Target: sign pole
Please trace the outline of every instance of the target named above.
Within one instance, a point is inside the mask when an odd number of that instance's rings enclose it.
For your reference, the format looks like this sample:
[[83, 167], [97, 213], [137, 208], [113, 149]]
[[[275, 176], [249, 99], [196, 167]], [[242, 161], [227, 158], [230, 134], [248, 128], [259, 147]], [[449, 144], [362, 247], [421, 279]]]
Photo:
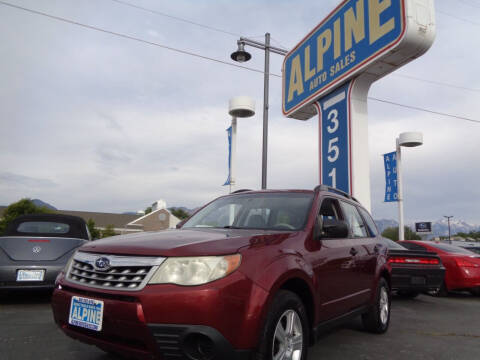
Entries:
[[398, 240], [401, 241], [405, 240], [404, 237], [404, 224], [403, 201], [402, 177], [401, 168], [401, 147], [399, 143], [399, 139], [396, 137], [396, 158], [397, 182], [398, 200], [399, 221]]

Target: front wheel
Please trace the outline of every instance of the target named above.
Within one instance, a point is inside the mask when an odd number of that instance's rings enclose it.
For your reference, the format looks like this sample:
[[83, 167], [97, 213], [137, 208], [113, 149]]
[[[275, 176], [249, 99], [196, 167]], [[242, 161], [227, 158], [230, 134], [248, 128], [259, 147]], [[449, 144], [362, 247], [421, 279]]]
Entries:
[[386, 332], [389, 326], [390, 318], [390, 312], [391, 298], [390, 289], [386, 279], [382, 277], [379, 281], [377, 288], [377, 294], [376, 292], [375, 302], [368, 312], [362, 315], [362, 321], [365, 329], [371, 332], [380, 334]]
[[271, 306], [263, 329], [258, 351], [255, 358], [257, 360], [306, 360], [307, 356], [309, 331], [308, 319], [305, 307], [300, 298], [295, 294], [289, 291], [280, 290], [275, 297]]

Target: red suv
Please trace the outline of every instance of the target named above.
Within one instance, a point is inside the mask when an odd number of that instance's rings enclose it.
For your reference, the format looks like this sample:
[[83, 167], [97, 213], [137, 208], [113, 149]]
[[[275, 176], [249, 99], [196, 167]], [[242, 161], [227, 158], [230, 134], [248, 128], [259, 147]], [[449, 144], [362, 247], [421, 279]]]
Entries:
[[109, 352], [142, 358], [207, 360], [220, 359], [307, 359], [308, 346], [313, 343], [320, 331], [350, 316], [360, 315], [367, 330], [380, 334], [388, 329], [390, 314], [390, 274], [386, 265], [387, 250], [370, 215], [355, 199], [334, 189], [321, 185], [312, 191], [294, 190], [240, 191], [214, 200], [198, 211], [182, 225], [181, 229], [131, 234], [93, 242], [80, 248], [57, 279], [52, 301], [55, 321], [66, 334], [81, 341], [95, 345]]

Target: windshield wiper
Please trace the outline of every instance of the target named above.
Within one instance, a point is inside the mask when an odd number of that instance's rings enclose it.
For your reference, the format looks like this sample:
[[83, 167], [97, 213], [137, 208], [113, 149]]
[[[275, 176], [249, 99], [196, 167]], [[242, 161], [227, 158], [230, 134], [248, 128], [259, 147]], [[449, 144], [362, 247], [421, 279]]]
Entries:
[[243, 229], [240, 227], [229, 225], [225, 226], [222, 228], [229, 229]]

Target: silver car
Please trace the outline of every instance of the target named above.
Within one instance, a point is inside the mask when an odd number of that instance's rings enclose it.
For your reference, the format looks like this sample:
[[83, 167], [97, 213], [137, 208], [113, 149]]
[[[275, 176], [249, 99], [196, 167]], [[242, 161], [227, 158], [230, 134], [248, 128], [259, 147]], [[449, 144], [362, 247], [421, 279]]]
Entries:
[[71, 216], [55, 214], [34, 214], [20, 216], [10, 223], [5, 232], [0, 238], [0, 290], [28, 289], [41, 288], [53, 288], [55, 280], [58, 274], [64, 267], [77, 248], [91, 240], [89, 232], [85, 222], [82, 218]]

